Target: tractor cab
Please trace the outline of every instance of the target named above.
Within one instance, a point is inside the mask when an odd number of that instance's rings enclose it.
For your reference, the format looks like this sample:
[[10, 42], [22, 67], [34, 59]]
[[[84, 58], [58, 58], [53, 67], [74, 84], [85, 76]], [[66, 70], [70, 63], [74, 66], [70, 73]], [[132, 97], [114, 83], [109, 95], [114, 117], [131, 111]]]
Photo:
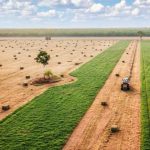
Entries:
[[126, 78], [123, 78], [121, 86], [121, 90], [123, 91], [127, 91], [130, 90], [129, 79], [129, 77], [124, 77]]

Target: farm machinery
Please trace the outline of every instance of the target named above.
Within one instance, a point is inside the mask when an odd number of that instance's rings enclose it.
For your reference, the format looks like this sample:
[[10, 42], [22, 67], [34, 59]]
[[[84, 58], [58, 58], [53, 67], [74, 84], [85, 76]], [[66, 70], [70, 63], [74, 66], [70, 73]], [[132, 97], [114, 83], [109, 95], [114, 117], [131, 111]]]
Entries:
[[129, 77], [124, 77], [126, 78], [123, 78], [121, 86], [121, 90], [124, 91], [129, 91], [130, 90]]
[[132, 75], [133, 67], [133, 66], [135, 59], [137, 48], [137, 41], [136, 41], [133, 54], [132, 53], [132, 58], [130, 63], [131, 65], [128, 76], [122, 79], [121, 88], [122, 91], [129, 91], [131, 88], [129, 83]]

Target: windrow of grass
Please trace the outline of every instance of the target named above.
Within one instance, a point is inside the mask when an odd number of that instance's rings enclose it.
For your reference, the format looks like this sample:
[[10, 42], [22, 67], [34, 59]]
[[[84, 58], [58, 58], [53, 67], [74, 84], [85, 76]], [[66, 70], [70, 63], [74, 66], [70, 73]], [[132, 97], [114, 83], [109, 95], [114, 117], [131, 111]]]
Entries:
[[150, 42], [148, 41], [142, 41], [141, 46], [141, 72], [142, 88], [142, 95], [141, 110], [142, 132], [142, 140], [141, 149], [144, 150], [150, 150]]
[[0, 123], [0, 150], [58, 150], [62, 148], [71, 133], [92, 103], [98, 92], [102, 87], [126, 48], [130, 41], [121, 41], [116, 44], [84, 65], [75, 71], [70, 74], [78, 78], [78, 80], [71, 84], [50, 88], [45, 92], [41, 95], [37, 97], [30, 102], [26, 105], [18, 110]]

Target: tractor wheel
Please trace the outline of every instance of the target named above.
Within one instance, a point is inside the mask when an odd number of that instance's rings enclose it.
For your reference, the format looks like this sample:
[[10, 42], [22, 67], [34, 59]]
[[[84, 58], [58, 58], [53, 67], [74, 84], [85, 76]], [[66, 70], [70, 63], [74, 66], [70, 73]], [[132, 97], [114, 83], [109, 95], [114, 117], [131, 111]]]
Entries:
[[128, 84], [127, 89], [128, 90], [130, 90], [130, 86]]
[[123, 85], [121, 85], [121, 90], [123, 90]]

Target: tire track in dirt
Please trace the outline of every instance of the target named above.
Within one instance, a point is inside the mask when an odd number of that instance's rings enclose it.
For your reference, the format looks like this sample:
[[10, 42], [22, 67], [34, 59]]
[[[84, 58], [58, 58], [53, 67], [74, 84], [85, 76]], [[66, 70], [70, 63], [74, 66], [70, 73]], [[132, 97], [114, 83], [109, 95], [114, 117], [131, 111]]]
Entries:
[[[112, 137], [113, 137], [110, 132], [110, 128], [112, 124], [116, 124], [119, 125], [120, 121], [125, 120], [126, 120], [125, 112], [131, 111], [129, 117], [132, 113], [133, 109], [126, 107], [129, 105], [127, 101], [132, 99], [137, 97], [138, 98], [137, 103], [138, 109], [133, 111], [136, 111], [136, 115], [139, 115], [139, 102], [138, 100], [140, 99], [139, 94], [140, 91], [133, 91], [125, 93], [125, 92], [120, 91], [121, 82], [122, 78], [130, 75], [130, 71], [132, 67], [132, 63], [134, 59], [135, 50], [137, 46], [137, 42], [135, 41], [130, 44], [130, 45], [126, 50], [118, 63], [104, 86], [98, 95], [90, 108], [74, 131], [67, 143], [63, 149], [66, 150], [90, 150], [105, 149], [106, 147], [111, 150], [120, 150], [116, 147], [112, 148], [116, 143], [111, 142], [113, 143], [108, 146], [107, 145]], [[139, 147], [139, 142], [138, 144], [139, 136], [139, 130], [140, 130], [138, 126], [139, 121], [137, 116], [135, 120], [137, 128], [132, 129], [131, 123], [128, 127], [130, 131], [134, 129], [133, 134], [135, 130], [137, 130], [136, 143], [132, 143], [133, 147], [136, 145]], [[132, 76], [131, 80], [134, 78], [137, 82], [136, 86], [133, 84], [134, 88], [139, 87], [140, 81], [138, 80], [139, 74], [136, 74], [136, 76]], [[136, 56], [136, 60], [134, 66], [134, 68], [135, 68], [133, 72], [137, 72], [139, 68], [135, 66], [139, 61], [139, 59], [137, 53]], [[109, 106], [105, 108], [103, 108], [100, 104], [102, 100], [107, 101], [107, 102]], [[116, 73], [120, 73], [120, 77], [116, 77], [115, 75]], [[122, 63], [123, 60], [125, 60], [125, 63]], [[124, 122], [124, 127], [126, 124], [126, 122]], [[114, 142], [117, 140], [115, 138]], [[135, 93], [137, 96], [135, 97]], [[122, 147], [122, 143], [121, 146], [119, 147]], [[124, 108], [125, 106], [126, 110]]]
[[121, 116], [120, 114], [120, 119], [118, 122], [118, 126], [119, 126], [121, 131], [119, 133], [112, 135], [111, 136], [108, 140], [108, 141], [102, 148], [102, 149], [107, 150], [113, 150], [111, 149], [118, 150], [129, 150], [127, 149], [134, 150], [140, 150], [140, 68], [140, 45], [138, 42], [137, 49], [137, 50], [135, 54], [135, 59], [133, 65], [133, 69], [132, 71], [130, 84], [132, 85], [132, 90], [127, 96], [124, 100], [125, 101], [121, 111], [122, 111]]

